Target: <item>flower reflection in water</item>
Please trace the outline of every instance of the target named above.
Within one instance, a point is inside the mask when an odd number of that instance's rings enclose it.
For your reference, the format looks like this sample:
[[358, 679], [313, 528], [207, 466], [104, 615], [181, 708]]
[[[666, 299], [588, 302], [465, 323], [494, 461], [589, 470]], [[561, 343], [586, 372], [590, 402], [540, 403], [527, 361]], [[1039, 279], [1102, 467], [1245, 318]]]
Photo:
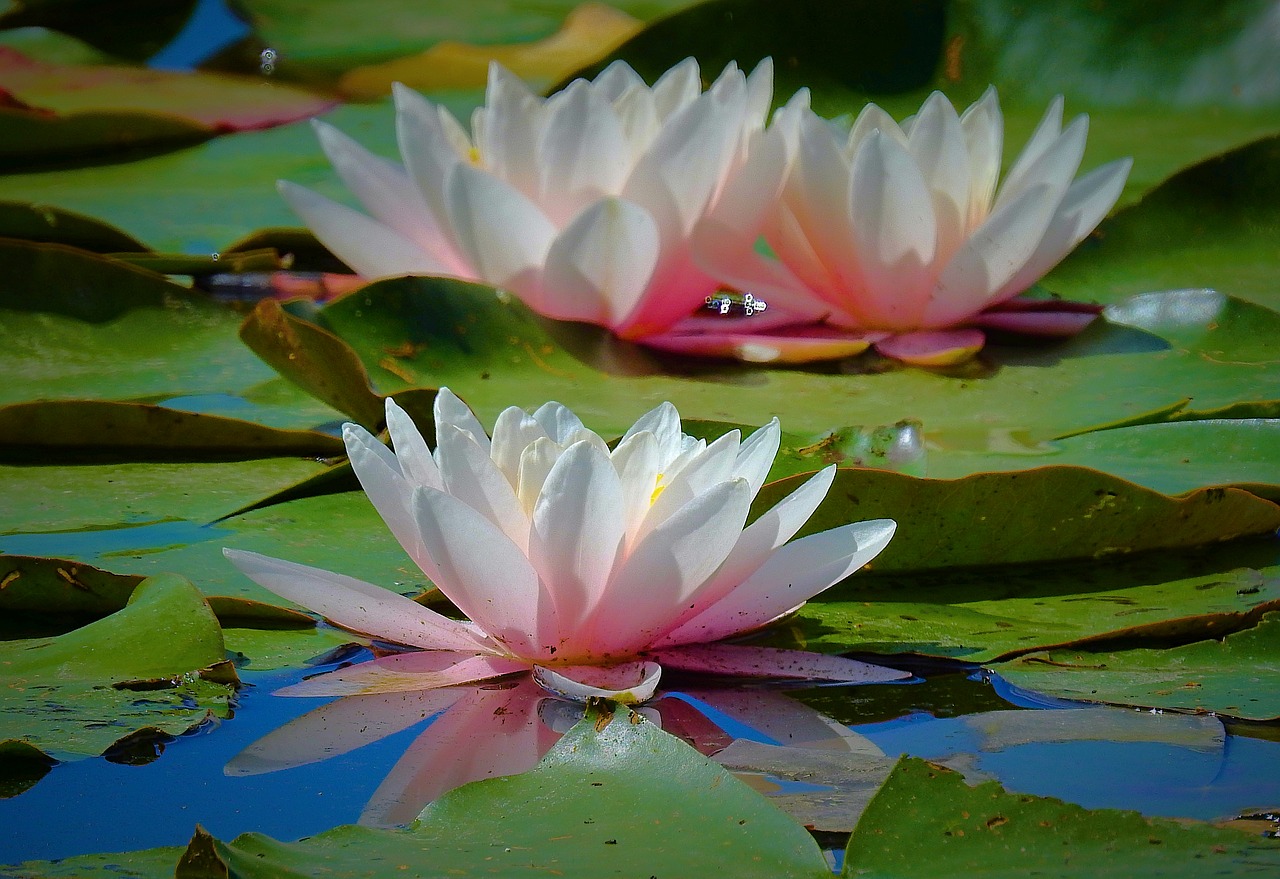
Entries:
[[[488, 684], [344, 696], [292, 721], [249, 746], [226, 766], [227, 775], [251, 775], [292, 768], [336, 757], [402, 731], [434, 716], [429, 725], [411, 744], [369, 800], [359, 820], [364, 825], [389, 826], [409, 824], [427, 804], [452, 789], [472, 781], [521, 773], [533, 768], [562, 735], [583, 716], [584, 704], [553, 697], [528, 677]], [[677, 691], [661, 691], [650, 701], [636, 708], [648, 719], [712, 758], [748, 739], [803, 755], [815, 750], [862, 759], [883, 771], [870, 781], [868, 795], [892, 763], [868, 739], [775, 689], [699, 687]], [[325, 675], [302, 686], [321, 685]], [[760, 773], [746, 773], [749, 784]]]

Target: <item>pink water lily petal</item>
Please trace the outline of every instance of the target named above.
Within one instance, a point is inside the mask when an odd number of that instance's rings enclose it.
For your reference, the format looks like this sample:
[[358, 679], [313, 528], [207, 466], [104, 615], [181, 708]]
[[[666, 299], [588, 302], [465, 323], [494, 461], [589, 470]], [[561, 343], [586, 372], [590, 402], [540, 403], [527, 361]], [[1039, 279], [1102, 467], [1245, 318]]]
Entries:
[[934, 91], [924, 103], [908, 138], [908, 150], [924, 173], [925, 181], [932, 195], [937, 234], [937, 258], [941, 260], [954, 251], [965, 236], [970, 197], [970, 171], [968, 150], [960, 120], [953, 106], [942, 93]]
[[558, 639], [559, 628], [554, 605], [525, 553], [490, 520], [456, 497], [428, 488], [414, 488], [412, 507], [426, 548], [441, 574], [436, 586], [488, 635], [516, 655], [528, 657], [543, 656]]
[[747, 479], [753, 499], [758, 492], [766, 479], [780, 446], [781, 430], [779, 418], [774, 417], [765, 425], [756, 430], [739, 445], [733, 469], [734, 475]]
[[678, 412], [672, 403], [665, 401], [641, 416], [624, 434], [622, 442], [639, 433], [647, 431], [653, 434], [658, 445], [659, 458], [666, 463], [680, 453], [682, 438], [681, 424]]
[[549, 589], [556, 606], [562, 631], [570, 635], [579, 629], [598, 603], [615, 564], [625, 531], [622, 482], [607, 455], [584, 441], [572, 445], [554, 464], [546, 479], [534, 508], [529, 543], [530, 560]]
[[330, 702], [274, 730], [239, 753], [224, 767], [224, 774], [231, 776], [250, 776], [315, 763], [346, 753], [399, 732], [448, 708], [469, 691], [462, 688], [442, 688], [431, 690], [402, 691], [347, 697]]
[[348, 576], [240, 550], [224, 549], [224, 555], [243, 573], [275, 594], [308, 608], [344, 628], [407, 645], [437, 650], [448, 650], [493, 652], [493, 648], [464, 624], [447, 618], [389, 590]]
[[547, 434], [538, 421], [518, 407], [509, 407], [500, 413], [496, 421], [491, 440], [490, 454], [495, 464], [504, 474], [514, 489], [519, 490], [521, 457], [525, 448], [540, 438], [546, 438]]
[[400, 826], [413, 822], [424, 806], [458, 786], [483, 779], [520, 774], [533, 768], [560, 736], [540, 722], [538, 710], [541, 695], [537, 686], [527, 679], [512, 687], [472, 688], [417, 738], [379, 785], [360, 816], [361, 825]]
[[908, 679], [912, 674], [842, 657], [785, 649], [716, 643], [666, 648], [645, 653], [668, 668], [705, 674], [774, 679], [818, 680], [852, 683], [868, 683]]
[[611, 463], [618, 475], [621, 493], [622, 517], [624, 528], [624, 551], [629, 551], [651, 505], [653, 494], [656, 489], [660, 465], [658, 441], [650, 431], [643, 431], [629, 436], [618, 443], [611, 456]]
[[541, 101], [522, 81], [499, 63], [490, 61], [483, 125], [475, 134], [475, 143], [481, 165], [528, 197], [535, 197], [539, 186], [535, 146], [538, 140]]
[[368, 498], [403, 548], [433, 582], [438, 578], [439, 573], [423, 545], [417, 525], [409, 505], [412, 487], [403, 475], [399, 462], [389, 449], [360, 426], [350, 423], [344, 425], [343, 436], [350, 463]]
[[737, 331], [727, 330], [716, 333], [685, 334], [672, 332], [648, 337], [642, 341], [647, 346], [673, 353], [741, 360], [749, 362], [799, 364], [839, 359], [859, 354], [868, 348], [872, 339], [882, 337], [886, 334], [855, 334], [821, 325], [789, 328], [785, 331], [752, 333], [746, 327]]
[[977, 316], [972, 323], [987, 329], [1037, 336], [1067, 338], [1076, 335], [1092, 323], [1101, 311], [1101, 307], [1089, 310], [1068, 309], [1020, 310], [989, 310]]
[[1064, 105], [1064, 97], [1058, 94], [1050, 103], [1030, 138], [1015, 160], [999, 190], [994, 208], [1017, 195], [1034, 180], [1030, 170], [1061, 136]]
[[701, 88], [699, 65], [694, 57], [687, 57], [662, 74], [654, 84], [653, 89], [654, 103], [660, 119], [665, 120], [678, 110], [693, 102], [697, 97]]
[[750, 577], [717, 602], [683, 623], [662, 640], [662, 647], [715, 641], [764, 625], [803, 603], [861, 568], [886, 547], [897, 526], [892, 520], [881, 519], [854, 523], [805, 537], [781, 547]]
[[860, 753], [883, 756], [881, 749], [864, 736], [855, 732], [837, 721], [778, 691], [758, 687], [708, 688], [681, 688], [687, 695], [750, 728], [769, 737], [783, 747]]
[[366, 277], [380, 277], [417, 274], [450, 275], [449, 267], [422, 250], [417, 244], [398, 232], [358, 211], [333, 201], [303, 187], [280, 180], [276, 186], [281, 196], [324, 245], [353, 270]]
[[530, 663], [506, 657], [449, 651], [424, 650], [384, 657], [326, 673], [276, 691], [276, 695], [295, 697], [326, 696], [355, 696], [436, 689], [489, 680], [528, 671]]
[[580, 666], [534, 667], [533, 680], [550, 693], [572, 700], [585, 702], [589, 698], [604, 698], [628, 704], [644, 702], [652, 697], [661, 678], [662, 668], [657, 662], [638, 661], [611, 666]]
[[750, 502], [749, 487], [745, 480], [736, 479], [720, 484], [690, 501], [641, 540], [627, 559], [620, 564], [589, 623], [589, 639], [585, 641], [604, 655], [625, 655], [652, 643], [655, 634], [697, 601], [697, 593], [728, 554], [742, 529]]
[[973, 357], [985, 345], [985, 335], [979, 329], [963, 328], [964, 329], [926, 331], [897, 334], [876, 343], [876, 350], [883, 355], [902, 362], [925, 367], [942, 367], [961, 363]]
[[659, 230], [651, 215], [642, 207], [625, 199], [604, 198], [587, 207], [564, 229], [550, 246], [537, 303], [540, 312], [557, 319], [591, 322], [611, 327], [623, 325], [642, 301], [657, 263], [660, 241]]

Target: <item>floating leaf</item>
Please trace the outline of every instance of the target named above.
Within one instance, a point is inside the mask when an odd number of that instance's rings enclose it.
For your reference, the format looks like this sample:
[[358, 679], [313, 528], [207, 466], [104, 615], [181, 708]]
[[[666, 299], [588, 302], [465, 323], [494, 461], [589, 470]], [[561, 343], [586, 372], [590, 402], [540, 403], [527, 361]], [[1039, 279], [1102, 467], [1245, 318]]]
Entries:
[[1155, 708], [1205, 711], [1257, 720], [1278, 720], [1280, 713], [1280, 612], [1265, 615], [1256, 626], [1231, 633], [1220, 640], [1203, 640], [1166, 650], [1144, 649], [1104, 652], [1075, 649], [1063, 649], [1032, 653], [1000, 666], [999, 673], [1012, 683], [1028, 689], [1066, 698]]
[[154, 54], [182, 29], [196, 5], [196, 0], [135, 0], [117, 5], [109, 16], [103, 16], [96, 0], [25, 0], [20, 4], [12, 4], [0, 14], [0, 28], [45, 27], [75, 36], [118, 57], [142, 61]]
[[843, 876], [911, 877], [918, 879], [975, 875], [1000, 879], [1033, 875], [1048, 877], [1130, 877], [1139, 869], [1143, 874], [1173, 877], [1270, 875], [1280, 866], [1280, 851], [1267, 840], [1207, 825], [1146, 818], [1135, 812], [1090, 810], [1054, 799], [1009, 793], [992, 781], [969, 787], [960, 774], [915, 758], [902, 758], [860, 819], [846, 850]]
[[[1280, 524], [1280, 507], [1239, 489], [1221, 488], [1201, 489], [1183, 497], [1169, 497], [1101, 472], [1079, 467], [1046, 467], [1014, 473], [981, 473], [954, 480], [919, 479], [885, 470], [840, 470], [826, 499], [801, 533], [813, 533], [853, 520], [894, 517], [901, 526], [892, 543], [874, 562], [874, 570], [883, 572], [991, 565], [1013, 565], [1105, 557], [1156, 550], [1199, 546], [1246, 536], [1272, 533]], [[762, 513], [793, 489], [803, 477], [795, 476], [764, 486], [752, 508]]]
[[58, 758], [101, 754], [106, 747], [146, 728], [173, 735], [186, 731], [211, 716], [227, 716], [230, 692], [224, 670], [214, 675], [210, 667], [224, 661], [223, 639], [217, 620], [199, 592], [185, 578], [164, 574], [141, 582], [124, 609], [69, 633], [51, 638], [0, 642], [0, 662], [7, 686], [0, 694], [0, 740], [23, 740]]
[[453, 41], [438, 42], [420, 54], [350, 70], [339, 79], [339, 90], [348, 97], [367, 100], [390, 94], [392, 83], [399, 82], [421, 91], [463, 88], [484, 88], [490, 63], [495, 60], [535, 89], [544, 89], [613, 50], [640, 29], [642, 23], [622, 10], [589, 1], [570, 10], [559, 31], [543, 39], [530, 42], [499, 45], [476, 45]]
[[0, 604], [9, 616], [19, 613], [38, 613], [74, 617], [100, 618], [123, 608], [143, 577], [135, 575], [122, 575], [70, 560], [9, 555], [0, 555]]
[[[1223, 547], [1210, 553], [1185, 556], [1160, 555], [1108, 560], [1104, 563], [939, 572], [934, 575], [869, 575], [866, 571], [807, 604], [797, 616], [767, 634], [769, 644], [827, 651], [911, 652], [981, 662], [1028, 653], [1054, 644], [1103, 649], [1142, 644], [1158, 647], [1221, 636], [1256, 623], [1262, 614], [1280, 607], [1280, 582], [1275, 573], [1276, 549], [1268, 540], [1249, 546]], [[1252, 563], [1259, 569], [1240, 567]]]
[[131, 251], [141, 252], [148, 250], [141, 242], [121, 230], [94, 218], [48, 205], [13, 202], [0, 202], [0, 237], [13, 238], [39, 243], [55, 243], [99, 253]]

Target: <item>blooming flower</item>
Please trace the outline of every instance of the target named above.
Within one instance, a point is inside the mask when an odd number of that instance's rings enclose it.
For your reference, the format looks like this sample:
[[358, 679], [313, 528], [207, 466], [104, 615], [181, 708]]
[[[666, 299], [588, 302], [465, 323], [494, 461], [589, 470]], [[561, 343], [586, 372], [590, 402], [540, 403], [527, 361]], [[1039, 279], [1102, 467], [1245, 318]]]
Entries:
[[[670, 69], [650, 89], [626, 63], [614, 62], [592, 81], [577, 80], [552, 97], [541, 99], [499, 64], [491, 64], [485, 105], [474, 112], [469, 134], [450, 113], [403, 86], [396, 86], [397, 132], [405, 168], [374, 156], [329, 125], [316, 122], [320, 142], [339, 175], [367, 209], [368, 216], [285, 181], [279, 185], [283, 196], [323, 243], [358, 273], [371, 278], [409, 274], [443, 275], [484, 282], [515, 294], [537, 312], [553, 318], [599, 324], [626, 338], [639, 339], [664, 331], [692, 313], [719, 285], [692, 261], [689, 242], [694, 229], [717, 207], [727, 178], [744, 170], [751, 142], [760, 141], [772, 96], [772, 63], [766, 59], [747, 77], [733, 63], [702, 93], [698, 66], [692, 57]], [[784, 168], [769, 157], [766, 165], [750, 173], [769, 177], [775, 191]]]
[[696, 671], [839, 680], [889, 680], [901, 674], [839, 657], [711, 642], [761, 627], [860, 568], [887, 545], [896, 523], [885, 519], [845, 525], [787, 543], [825, 497], [836, 468], [822, 470], [748, 526], [746, 516], [780, 445], [777, 419], [742, 441], [735, 430], [709, 444], [682, 434], [676, 408], [666, 402], [639, 419], [612, 450], [560, 403], [546, 403], [531, 416], [515, 406], [500, 413], [490, 440], [470, 410], [446, 388], [435, 400], [436, 448], [433, 454], [405, 412], [388, 399], [387, 421], [395, 453], [354, 423], [343, 428], [351, 464], [374, 505], [408, 554], [471, 621], [453, 620], [379, 587], [345, 576], [243, 551], [224, 550], [241, 571], [277, 594], [319, 612], [340, 626], [423, 650], [378, 660], [351, 674], [350, 692], [425, 689], [482, 680], [533, 669], [535, 679], [552, 691], [576, 697], [602, 694], [640, 702], [654, 692], [663, 664]]
[[[788, 108], [790, 167], [780, 200], [741, 203], [741, 211], [721, 214], [699, 231], [695, 244], [705, 268], [724, 279], [791, 309], [826, 312], [824, 323], [762, 332], [749, 323], [665, 338], [661, 346], [684, 352], [734, 355], [752, 360], [826, 358], [835, 339], [858, 339], [890, 357], [922, 365], [945, 365], [967, 359], [985, 344], [982, 327], [1044, 335], [1072, 335], [1090, 322], [1099, 309], [1078, 303], [1016, 298], [1053, 267], [1099, 223], [1120, 195], [1132, 160], [1114, 160], [1073, 181], [1084, 151], [1088, 120], [1083, 114], [1062, 129], [1063, 99], [1055, 99], [997, 189], [1003, 141], [1003, 119], [993, 87], [960, 116], [939, 91], [929, 97], [917, 115], [899, 125], [874, 103], [867, 106], [846, 134], [805, 107]], [[761, 232], [779, 260], [775, 262], [752, 250]]]

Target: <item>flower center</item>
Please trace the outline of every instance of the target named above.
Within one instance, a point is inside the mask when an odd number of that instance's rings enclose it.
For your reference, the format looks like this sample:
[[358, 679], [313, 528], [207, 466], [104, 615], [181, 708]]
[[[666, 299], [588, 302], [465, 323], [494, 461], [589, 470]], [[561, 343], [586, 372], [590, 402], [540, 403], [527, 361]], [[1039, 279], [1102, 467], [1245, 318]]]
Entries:
[[650, 506], [654, 504], [665, 489], [664, 478], [664, 474], [660, 473], [656, 476], [655, 486], [650, 498]]

